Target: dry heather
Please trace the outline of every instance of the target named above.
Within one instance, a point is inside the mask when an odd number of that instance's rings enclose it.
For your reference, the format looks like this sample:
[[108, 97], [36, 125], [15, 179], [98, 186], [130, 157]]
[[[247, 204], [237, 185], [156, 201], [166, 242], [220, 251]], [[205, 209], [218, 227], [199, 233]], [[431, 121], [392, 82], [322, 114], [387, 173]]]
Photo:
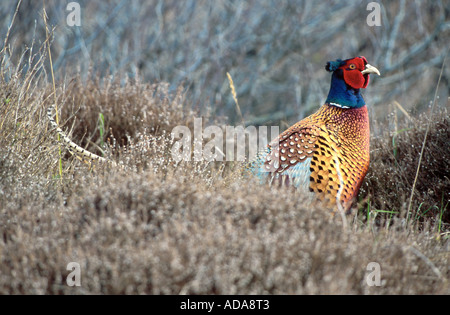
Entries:
[[[360, 229], [344, 232], [341, 223], [320, 209], [305, 209], [291, 193], [281, 199], [278, 192], [236, 183], [226, 188], [220, 185], [208, 188], [203, 181], [183, 176], [164, 176], [151, 171], [138, 174], [114, 173], [77, 180], [73, 187], [77, 192], [65, 206], [61, 196], [22, 196], [22, 205], [11, 202], [2, 207], [2, 274], [1, 293], [47, 293], [51, 294], [94, 293], [114, 294], [131, 293], [166, 294], [249, 294], [322, 293], [341, 294], [388, 293], [395, 294], [448, 293], [448, 250], [430, 234], [401, 231], [375, 231]], [[82, 273], [82, 285], [78, 288], [69, 287], [64, 283], [68, 272], [65, 268], [70, 261], [80, 262]], [[381, 264], [381, 287], [369, 287], [366, 282], [366, 267], [371, 261]]]
[[[422, 146], [425, 146], [411, 206], [414, 210], [409, 219], [417, 223], [442, 220], [445, 224], [450, 224], [450, 145], [450, 121], [448, 109], [444, 108], [432, 114], [422, 114], [416, 119], [404, 123], [397, 131], [390, 134], [384, 131], [381, 136], [372, 139], [372, 146], [371, 167], [365, 181], [360, 197], [370, 204], [374, 209], [390, 210], [403, 217], [407, 217], [407, 210], [409, 206], [411, 192], [415, 178]], [[424, 141], [428, 122], [431, 123], [425, 144]], [[376, 124], [375, 129], [383, 130], [383, 126]]]
[[[390, 225], [364, 219], [365, 209], [352, 221], [348, 230], [344, 230], [340, 219], [321, 209], [310, 209], [302, 206], [301, 197], [291, 192], [272, 190], [240, 177], [238, 167], [231, 165], [224, 172], [220, 166], [203, 163], [174, 163], [171, 159], [169, 130], [176, 124], [189, 124], [193, 116], [183, 114], [182, 109], [190, 107], [180, 93], [170, 94], [165, 85], [151, 86], [137, 82], [107, 88], [111, 82], [78, 82], [56, 91], [63, 110], [60, 121], [66, 121], [73, 114], [67, 125], [73, 128], [74, 141], [82, 143], [84, 137], [100, 143], [96, 122], [100, 111], [114, 134], [129, 135], [127, 146], [106, 147], [105, 152], [125, 165], [127, 169], [111, 169], [97, 165], [93, 171], [62, 149], [62, 179], [58, 174], [59, 146], [45, 116], [46, 109], [51, 103], [50, 88], [41, 82], [42, 77], [28, 75], [1, 81], [0, 184], [0, 293], [63, 294], [122, 293], [173, 294], [283, 294], [287, 293], [412, 294], [449, 294], [449, 262], [448, 209], [442, 217], [447, 221], [439, 226], [436, 219], [441, 209], [441, 195], [447, 203], [449, 197], [438, 193], [449, 191], [448, 170], [448, 148], [444, 144], [449, 142], [448, 115], [444, 112], [431, 129], [422, 171], [413, 207], [416, 214], [421, 198], [428, 194], [430, 182], [436, 183], [434, 194], [425, 200], [440, 208], [423, 217], [423, 225], [405, 224], [401, 214], [392, 216]], [[394, 159], [389, 135], [375, 140], [372, 168], [364, 187], [368, 187], [365, 198], [372, 200], [377, 210], [394, 210], [404, 213], [411, 180], [403, 174], [416, 163], [426, 120], [418, 120], [416, 127], [399, 135]], [[68, 262], [78, 262], [81, 267], [81, 287], [69, 287], [66, 283]], [[366, 280], [370, 261], [381, 265], [381, 286], [369, 287]], [[96, 146], [90, 141], [87, 148], [95, 150]], [[163, 121], [158, 118], [161, 112], [166, 115]]]

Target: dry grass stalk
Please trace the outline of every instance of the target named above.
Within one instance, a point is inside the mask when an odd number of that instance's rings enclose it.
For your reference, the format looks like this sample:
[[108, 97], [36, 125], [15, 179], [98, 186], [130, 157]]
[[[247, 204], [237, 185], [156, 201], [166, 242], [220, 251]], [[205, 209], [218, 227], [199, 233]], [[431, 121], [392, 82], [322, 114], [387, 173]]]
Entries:
[[233, 80], [230, 74], [227, 71], [227, 75], [229, 82], [230, 88], [232, 93], [233, 99], [235, 103], [237, 112], [243, 126], [244, 125], [245, 127], [245, 122], [243, 116], [238, 102], [237, 95]]
[[429, 131], [432, 120], [431, 119], [436, 103], [439, 88], [444, 69], [447, 56], [449, 49], [446, 54], [442, 65], [441, 70], [438, 81], [436, 87], [435, 93], [431, 110], [429, 121], [426, 128], [425, 134], [420, 153], [417, 167], [413, 185], [412, 187], [411, 194], [409, 200], [407, 215], [407, 220], [409, 221], [411, 213], [412, 199], [413, 201], [414, 193], [415, 189], [418, 178], [425, 146], [426, 144]]

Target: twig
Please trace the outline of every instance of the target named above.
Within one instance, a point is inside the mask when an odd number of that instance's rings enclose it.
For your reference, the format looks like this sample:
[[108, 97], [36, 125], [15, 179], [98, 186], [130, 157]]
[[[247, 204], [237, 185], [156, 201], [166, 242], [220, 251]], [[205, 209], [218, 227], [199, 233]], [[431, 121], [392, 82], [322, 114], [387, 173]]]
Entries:
[[109, 15], [108, 19], [103, 23], [97, 26], [94, 31], [87, 39], [83, 41], [79, 39], [74, 47], [67, 49], [63, 49], [60, 55], [55, 62], [55, 68], [58, 69], [63, 61], [68, 56], [76, 53], [80, 50], [89, 45], [103, 32], [108, 25], [117, 15], [122, 8], [128, 1], [123, 0], [117, 5], [116, 5]]
[[409, 246], [410, 250], [417, 256], [423, 260], [432, 270], [436, 275], [438, 278], [442, 278], [442, 274], [439, 269], [435, 266], [431, 260], [415, 248], [413, 246]]
[[414, 122], [408, 113], [403, 107], [404, 106], [400, 106], [402, 105], [396, 101], [393, 102], [396, 107], [401, 110], [403, 114], [408, 118], [410, 122]]
[[4, 52], [4, 50], [6, 50], [8, 38], [9, 38], [10, 32], [15, 20], [17, 14], [22, 1], [23, 0], [19, 0], [14, 14], [11, 22], [8, 28], [6, 36], [4, 42], [4, 46], [0, 52], [0, 54]]
[[385, 63], [384, 72], [389, 73], [397, 70], [403, 67], [412, 59], [419, 54], [426, 50], [430, 45], [442, 31], [445, 26], [445, 18], [442, 8], [439, 18], [436, 18], [437, 21], [435, 25], [434, 29], [431, 34], [422, 39], [420, 42], [418, 41], [411, 47], [407, 50], [403, 51], [395, 61], [394, 63], [392, 60], [392, 56], [395, 46], [399, 30], [399, 27], [406, 15], [404, 9], [405, 3], [403, 0], [400, 4], [400, 10], [395, 19], [394, 22], [391, 33], [387, 42], [387, 50], [385, 56]]
[[395, 18], [391, 33], [389, 39], [387, 43], [387, 49], [385, 57], [385, 64], [386, 68], [390, 68], [391, 66], [392, 59], [392, 55], [395, 45], [396, 40], [401, 22], [403, 21], [405, 14], [405, 0], [402, 0], [400, 4], [400, 8], [398, 13], [396, 17]]
[[[49, 38], [50, 38], [48, 26], [47, 21], [47, 15], [45, 7], [45, 0], [43, 2], [43, 16], [46, 32], [46, 43], [47, 45], [49, 58], [53, 89], [54, 101], [54, 106], [56, 114], [55, 118], [57, 126], [58, 125], [59, 127], [59, 120], [57, 103], [56, 88], [54, 73], [53, 68], [52, 58], [50, 45]], [[60, 144], [58, 144], [59, 149], [59, 172], [60, 178], [62, 181], [62, 155], [61, 148]], [[60, 139], [60, 137], [59, 132], [57, 136], [58, 138], [58, 143], [59, 143]]]
[[229, 82], [230, 86], [234, 101], [236, 106], [237, 112], [241, 120], [242, 125], [245, 126], [245, 122], [243, 116], [238, 102], [236, 90], [231, 76], [227, 71], [227, 75]]

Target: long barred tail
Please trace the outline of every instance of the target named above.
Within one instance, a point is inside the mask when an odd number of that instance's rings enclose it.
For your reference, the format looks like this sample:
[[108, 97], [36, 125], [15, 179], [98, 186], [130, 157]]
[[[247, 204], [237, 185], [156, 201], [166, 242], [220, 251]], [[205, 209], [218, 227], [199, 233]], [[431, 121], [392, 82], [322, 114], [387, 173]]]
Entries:
[[52, 106], [47, 109], [47, 115], [52, 126], [56, 130], [63, 142], [67, 147], [71, 151], [89, 159], [92, 161], [98, 161], [104, 163], [109, 163], [114, 166], [116, 166], [115, 162], [104, 158], [97, 155], [86, 150], [75, 143], [67, 136], [65, 132], [61, 129], [53, 118], [53, 114], [54, 106]]

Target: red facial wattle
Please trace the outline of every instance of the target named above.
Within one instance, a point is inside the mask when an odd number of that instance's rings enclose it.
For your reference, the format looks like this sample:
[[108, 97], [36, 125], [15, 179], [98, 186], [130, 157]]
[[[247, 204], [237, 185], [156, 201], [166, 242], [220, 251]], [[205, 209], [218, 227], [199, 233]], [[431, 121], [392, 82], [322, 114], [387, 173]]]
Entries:
[[362, 88], [366, 88], [368, 86], [370, 79], [370, 78], [369, 74], [364, 74], [363, 76], [365, 80], [364, 84], [363, 84]]
[[[350, 86], [355, 89], [366, 88], [369, 83], [369, 74], [363, 74], [361, 73], [365, 68], [367, 61], [365, 57], [357, 57], [347, 61], [346, 64], [340, 67], [343, 71], [344, 81]], [[354, 69], [350, 68], [354, 66]]]

